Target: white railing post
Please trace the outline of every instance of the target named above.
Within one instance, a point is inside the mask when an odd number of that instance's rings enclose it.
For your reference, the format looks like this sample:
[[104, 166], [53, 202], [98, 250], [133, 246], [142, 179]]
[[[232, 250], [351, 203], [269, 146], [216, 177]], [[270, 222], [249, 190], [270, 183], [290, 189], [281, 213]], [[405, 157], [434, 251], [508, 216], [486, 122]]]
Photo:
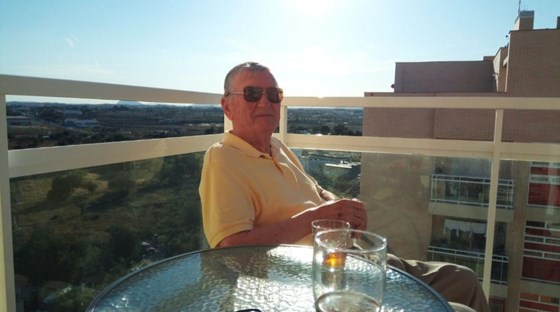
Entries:
[[279, 139], [285, 142], [286, 136], [287, 132], [288, 134], [288, 128], [287, 130], [288, 124], [288, 107], [286, 106], [281, 106], [280, 111], [279, 133]]
[[491, 175], [487, 221], [485, 255], [482, 286], [487, 299], [490, 295], [491, 274], [495, 231], [497, 195], [499, 178], [499, 170], [500, 166], [503, 119], [503, 109], [497, 109], [495, 115], [493, 156], [492, 158]]
[[0, 94], [0, 181], [0, 232], [2, 236], [0, 240], [0, 311], [15, 311], [15, 289], [13, 256], [11, 217], [10, 192], [9, 178], [7, 124], [6, 98], [5, 94]]

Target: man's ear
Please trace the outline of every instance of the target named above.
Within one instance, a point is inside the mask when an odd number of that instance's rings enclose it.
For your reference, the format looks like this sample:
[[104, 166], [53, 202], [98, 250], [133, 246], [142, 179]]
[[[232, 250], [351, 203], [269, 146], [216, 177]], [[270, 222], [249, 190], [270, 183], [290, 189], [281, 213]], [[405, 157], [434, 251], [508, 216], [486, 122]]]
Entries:
[[224, 95], [221, 99], [221, 105], [224, 113], [228, 119], [232, 120], [232, 116], [231, 109], [229, 104], [230, 104], [227, 100], [225, 96]]

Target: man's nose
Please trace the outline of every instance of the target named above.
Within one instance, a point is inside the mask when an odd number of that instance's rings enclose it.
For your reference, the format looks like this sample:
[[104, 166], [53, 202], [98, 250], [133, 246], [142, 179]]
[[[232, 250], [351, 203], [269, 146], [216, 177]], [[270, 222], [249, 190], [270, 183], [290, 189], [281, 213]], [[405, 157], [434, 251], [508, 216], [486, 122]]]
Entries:
[[257, 101], [257, 105], [260, 106], [269, 106], [273, 104], [268, 98], [268, 93], [267, 95], [266, 91], [263, 91], [263, 92], [260, 99]]

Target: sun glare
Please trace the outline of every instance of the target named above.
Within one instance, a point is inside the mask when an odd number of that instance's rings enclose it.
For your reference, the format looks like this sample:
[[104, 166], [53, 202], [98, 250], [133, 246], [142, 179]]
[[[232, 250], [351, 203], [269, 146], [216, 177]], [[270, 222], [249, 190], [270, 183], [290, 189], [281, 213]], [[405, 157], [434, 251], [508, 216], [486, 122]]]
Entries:
[[290, 2], [291, 6], [295, 12], [298, 12], [307, 15], [314, 16], [323, 14], [328, 11], [334, 6], [335, 0], [292, 0]]

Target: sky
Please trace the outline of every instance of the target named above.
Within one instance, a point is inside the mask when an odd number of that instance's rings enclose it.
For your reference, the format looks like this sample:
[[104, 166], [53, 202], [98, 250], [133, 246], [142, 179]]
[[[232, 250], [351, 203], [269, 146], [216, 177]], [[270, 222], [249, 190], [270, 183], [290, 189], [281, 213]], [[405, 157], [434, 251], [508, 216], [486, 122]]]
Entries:
[[535, 11], [534, 28], [556, 28], [556, 20], [560, 13], [560, 0], [522, 0], [520, 5], [519, 0], [252, 0], [89, 0], [0, 0], [0, 74], [65, 79], [217, 93], [222, 93], [224, 77], [231, 67], [246, 61], [257, 61], [269, 67], [287, 96], [363, 96], [364, 92], [392, 92], [395, 62], [448, 61], [479, 61], [485, 56], [494, 56], [499, 48], [507, 44], [507, 35], [513, 27], [519, 9]]

